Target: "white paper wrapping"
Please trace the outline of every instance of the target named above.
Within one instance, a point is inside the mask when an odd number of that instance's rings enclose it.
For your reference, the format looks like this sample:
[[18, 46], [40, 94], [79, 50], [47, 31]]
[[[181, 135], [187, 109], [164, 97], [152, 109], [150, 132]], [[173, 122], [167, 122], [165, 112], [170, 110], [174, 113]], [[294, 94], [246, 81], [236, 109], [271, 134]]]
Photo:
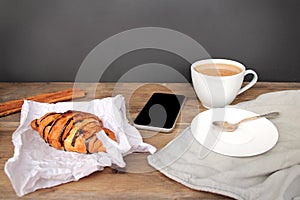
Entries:
[[[21, 112], [20, 125], [12, 136], [12, 141], [14, 145], [14, 156], [7, 161], [5, 165], [5, 172], [9, 178], [15, 191], [18, 196], [22, 196], [41, 188], [46, 188], [72, 181], [75, 181], [96, 171], [102, 170], [107, 166], [115, 164], [121, 167], [126, 167], [122, 156], [135, 152], [148, 152], [153, 153], [157, 150], [152, 146], [143, 142], [142, 138], [137, 129], [129, 124], [126, 115], [126, 111], [125, 102], [123, 96], [119, 95], [115, 97], [94, 100], [89, 102], [65, 102], [53, 104], [41, 103], [25, 100]], [[35, 131], [31, 128], [30, 124], [33, 119], [39, 118], [48, 112], [64, 112], [68, 110], [77, 110], [92, 113], [96, 115], [103, 121], [103, 125], [115, 132], [118, 142], [113, 141], [104, 134], [98, 133], [97, 136], [103, 143], [107, 150], [107, 153], [84, 154], [61, 151], [49, 146], [40, 136], [37, 131]]]

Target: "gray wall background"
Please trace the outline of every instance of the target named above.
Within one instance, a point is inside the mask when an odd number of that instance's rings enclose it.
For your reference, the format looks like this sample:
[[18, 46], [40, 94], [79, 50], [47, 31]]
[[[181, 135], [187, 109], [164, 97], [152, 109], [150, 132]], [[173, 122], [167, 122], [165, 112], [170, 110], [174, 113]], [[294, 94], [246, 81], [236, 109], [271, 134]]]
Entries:
[[[8, 0], [0, 0], [0, 81], [74, 81], [77, 71], [84, 59], [91, 50], [101, 42], [113, 35], [126, 30], [141, 27], [162, 27], [172, 29], [183, 33], [191, 37], [200, 43], [212, 57], [218, 57], [234, 59], [239, 61], [258, 72], [260, 81], [300, 81], [300, 1], [285, 0], [253, 0], [249, 1], [231, 0], [89, 0], [28, 0], [24, 1]], [[146, 49], [128, 53], [120, 57], [109, 67], [100, 81], [116, 81], [127, 71], [135, 65], [152, 62], [163, 63], [175, 68], [190, 80], [189, 73], [189, 62], [171, 53], [152, 49]], [[176, 81], [171, 78], [166, 81]]]

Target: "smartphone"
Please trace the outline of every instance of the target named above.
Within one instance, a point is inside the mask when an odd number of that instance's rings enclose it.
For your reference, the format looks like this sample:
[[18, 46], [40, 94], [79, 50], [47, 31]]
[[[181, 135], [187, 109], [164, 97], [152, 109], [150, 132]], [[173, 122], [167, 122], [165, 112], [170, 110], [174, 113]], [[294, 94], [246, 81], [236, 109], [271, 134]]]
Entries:
[[154, 93], [147, 102], [138, 115], [134, 121], [134, 126], [137, 128], [150, 130], [162, 132], [170, 132], [175, 126], [177, 119], [182, 108], [186, 98], [184, 95], [164, 93]]

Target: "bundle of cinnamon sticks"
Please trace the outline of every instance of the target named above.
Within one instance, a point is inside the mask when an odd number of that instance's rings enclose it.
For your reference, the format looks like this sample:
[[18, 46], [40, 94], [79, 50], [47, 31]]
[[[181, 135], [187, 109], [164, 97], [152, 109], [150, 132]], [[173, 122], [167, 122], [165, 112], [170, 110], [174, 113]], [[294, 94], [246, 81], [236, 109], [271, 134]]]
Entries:
[[[27, 100], [31, 100], [44, 103], [53, 103], [57, 102], [70, 100], [83, 97], [86, 95], [85, 91], [80, 89], [69, 89], [65, 90], [56, 92], [48, 93], [41, 94], [25, 98]], [[16, 100], [5, 102], [0, 104], [0, 117], [6, 116], [10, 114], [15, 113], [20, 111], [24, 102], [24, 99], [18, 99], [20, 100]]]

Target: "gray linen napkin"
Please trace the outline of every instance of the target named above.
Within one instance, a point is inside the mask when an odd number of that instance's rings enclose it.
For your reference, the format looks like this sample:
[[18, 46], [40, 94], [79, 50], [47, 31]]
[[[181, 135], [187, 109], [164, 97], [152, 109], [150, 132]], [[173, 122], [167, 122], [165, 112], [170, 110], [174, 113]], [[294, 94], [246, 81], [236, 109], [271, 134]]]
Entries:
[[264, 113], [272, 111], [280, 111], [280, 116], [271, 120], [277, 128], [279, 133], [279, 139], [276, 145], [269, 151], [259, 155], [250, 157], [231, 157], [211, 152], [204, 156], [200, 156], [200, 152], [204, 147], [195, 140], [189, 128], [185, 130], [176, 138], [155, 154], [148, 156], [148, 160], [149, 164], [170, 178], [192, 189], [216, 193], [239, 199], [254, 199], [258, 200], [279, 199], [298, 199], [300, 196], [300, 114], [300, 90], [290, 90], [264, 94], [254, 100], [237, 104], [236, 107], [258, 113]]

